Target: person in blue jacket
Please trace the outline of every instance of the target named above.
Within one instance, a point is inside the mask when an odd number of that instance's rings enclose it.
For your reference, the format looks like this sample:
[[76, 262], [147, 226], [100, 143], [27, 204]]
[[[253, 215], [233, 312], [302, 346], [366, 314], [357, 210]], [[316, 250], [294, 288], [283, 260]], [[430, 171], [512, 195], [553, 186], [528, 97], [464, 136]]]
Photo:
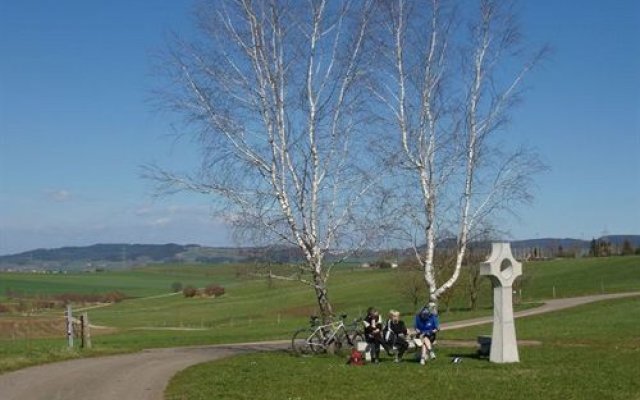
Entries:
[[436, 358], [433, 345], [436, 339], [436, 335], [440, 328], [439, 320], [435, 303], [429, 303], [427, 307], [425, 307], [416, 315], [415, 322], [416, 335], [422, 343], [420, 364], [424, 365], [426, 360], [430, 358], [432, 360]]

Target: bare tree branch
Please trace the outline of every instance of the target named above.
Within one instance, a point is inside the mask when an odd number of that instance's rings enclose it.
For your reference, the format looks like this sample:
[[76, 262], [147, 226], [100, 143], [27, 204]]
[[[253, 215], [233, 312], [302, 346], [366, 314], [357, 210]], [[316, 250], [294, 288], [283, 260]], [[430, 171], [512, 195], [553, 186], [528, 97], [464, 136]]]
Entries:
[[201, 36], [195, 40], [176, 40], [171, 47], [166, 60], [172, 66], [166, 69], [171, 86], [165, 93], [164, 104], [183, 118], [189, 128], [195, 128], [203, 156], [202, 168], [195, 174], [179, 175], [151, 165], [144, 173], [158, 183], [163, 192], [188, 191], [210, 195], [219, 200], [219, 212], [227, 218], [238, 234], [296, 246], [304, 257], [306, 267], [311, 273], [309, 280], [300, 276], [270, 277], [276, 279], [297, 280], [314, 288], [322, 317], [329, 318], [333, 313], [326, 284], [331, 269], [324, 264], [325, 256], [349, 230], [349, 223], [364, 211], [359, 205], [375, 180], [369, 179], [367, 166], [362, 164], [367, 158], [355, 153], [366, 151], [363, 124], [367, 111], [362, 100], [362, 78], [368, 73], [362, 60], [372, 15], [373, 1], [332, 3], [325, 0], [310, 0], [308, 4], [275, 0], [223, 0], [218, 2], [203, 4], [200, 14]]

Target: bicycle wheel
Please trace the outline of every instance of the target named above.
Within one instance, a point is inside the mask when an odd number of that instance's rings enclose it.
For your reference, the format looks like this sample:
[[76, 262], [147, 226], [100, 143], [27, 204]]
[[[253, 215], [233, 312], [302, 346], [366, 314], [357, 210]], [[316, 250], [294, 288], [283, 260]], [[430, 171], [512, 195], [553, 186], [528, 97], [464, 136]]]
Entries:
[[357, 343], [360, 342], [365, 342], [365, 338], [363, 333], [359, 332], [356, 331], [346, 335], [347, 337], [348, 342], [349, 346], [353, 347], [357, 347]]
[[349, 336], [346, 333], [342, 332], [335, 336], [333, 344], [333, 350], [334, 354], [339, 355], [343, 355], [348, 352], [349, 352], [352, 347], [355, 347], [350, 342]]
[[312, 352], [316, 354], [323, 353], [326, 351], [327, 347], [324, 342], [324, 339], [319, 331], [315, 331], [309, 338], [308, 336], [308, 344]]
[[312, 350], [309, 341], [310, 336], [315, 337], [313, 334], [313, 330], [306, 328], [302, 328], [295, 332], [292, 338], [292, 349], [295, 354], [300, 355], [308, 355], [312, 353]]
[[313, 335], [313, 336], [309, 337], [309, 348], [310, 346], [312, 352], [316, 354], [325, 353], [323, 352], [327, 351], [327, 346], [325, 346], [324, 341], [317, 332]]

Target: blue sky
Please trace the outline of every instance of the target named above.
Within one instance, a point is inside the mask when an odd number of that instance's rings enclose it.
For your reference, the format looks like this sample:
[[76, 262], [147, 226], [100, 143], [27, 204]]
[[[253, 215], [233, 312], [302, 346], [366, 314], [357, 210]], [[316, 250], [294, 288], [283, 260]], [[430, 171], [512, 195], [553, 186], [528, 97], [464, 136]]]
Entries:
[[[208, 198], [184, 195], [153, 200], [149, 183], [141, 179], [139, 165], [156, 161], [166, 166], [187, 170], [195, 164], [197, 155], [190, 142], [173, 138], [170, 117], [156, 113], [149, 102], [150, 91], [156, 83], [151, 72], [151, 55], [162, 47], [170, 29], [187, 35], [191, 32], [190, 2], [30, 0], [16, 1], [0, 0], [0, 255], [36, 248], [106, 242], [231, 244], [225, 225], [211, 217]], [[640, 233], [640, 2], [632, 0], [575, 2], [546, 0], [521, 2], [521, 17], [526, 36], [534, 43], [550, 43], [554, 49], [552, 57], [530, 77], [525, 102], [514, 112], [510, 132], [517, 140], [537, 148], [552, 171], [538, 178], [537, 201], [530, 207], [519, 209], [520, 218], [505, 219], [513, 238], [554, 237], [590, 238], [604, 233]]]

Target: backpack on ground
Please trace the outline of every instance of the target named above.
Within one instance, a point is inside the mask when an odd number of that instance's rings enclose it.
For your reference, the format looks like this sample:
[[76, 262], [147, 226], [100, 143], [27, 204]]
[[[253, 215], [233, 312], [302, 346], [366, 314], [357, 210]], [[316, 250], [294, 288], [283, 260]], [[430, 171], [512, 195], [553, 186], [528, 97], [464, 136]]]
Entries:
[[352, 348], [351, 354], [348, 361], [347, 360], [347, 364], [355, 366], [360, 366], [364, 365], [364, 362], [362, 353], [358, 351], [354, 348], [353, 350]]

